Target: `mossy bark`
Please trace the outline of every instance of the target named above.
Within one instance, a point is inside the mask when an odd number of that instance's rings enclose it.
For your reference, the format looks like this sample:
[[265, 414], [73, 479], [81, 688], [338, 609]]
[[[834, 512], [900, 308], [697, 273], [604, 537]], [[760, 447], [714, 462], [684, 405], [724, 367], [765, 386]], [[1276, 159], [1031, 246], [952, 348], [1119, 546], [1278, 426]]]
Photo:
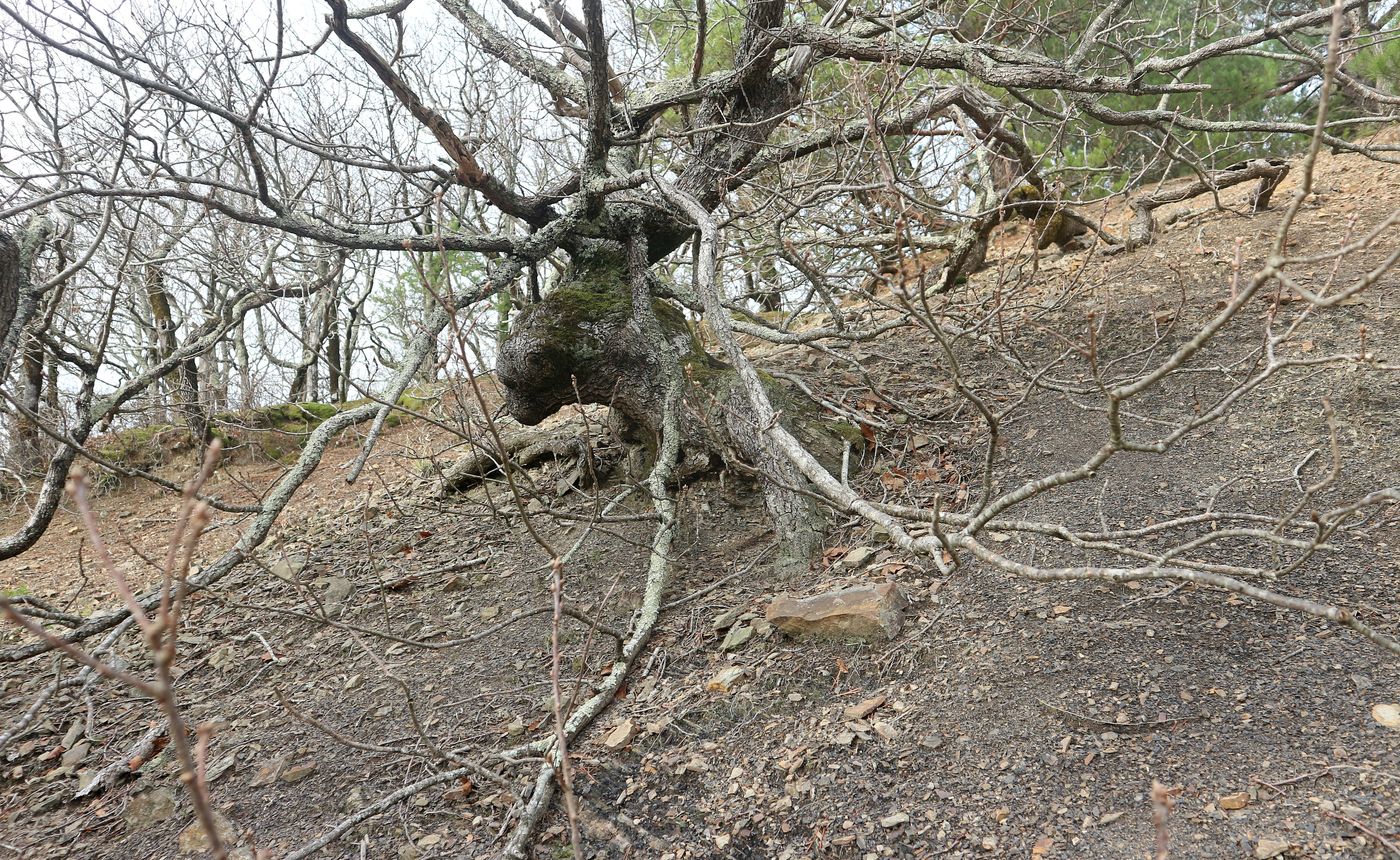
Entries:
[[[579, 260], [566, 283], [517, 318], [499, 356], [497, 372], [509, 413], [523, 424], [536, 425], [568, 403], [606, 404], [629, 421], [613, 423], [620, 436], [630, 435], [621, 425], [630, 422], [632, 434], [649, 451], [654, 451], [664, 401], [662, 364], [668, 351], [650, 344], [634, 317], [626, 265], [621, 259], [602, 256]], [[652, 307], [672, 355], [678, 356], [687, 385], [681, 424], [684, 453], [679, 475], [692, 475], [727, 464], [751, 472], [761, 463], [769, 464], [757, 474], [778, 538], [780, 568], [805, 567], [820, 548], [825, 522], [819, 508], [802, 492], [807, 482], [795, 469], [789, 474], [762, 451], [761, 429], [753, 426], [736, 371], [705, 352], [681, 312], [665, 301], [653, 300]], [[818, 405], [769, 376], [762, 379], [785, 424], [828, 469], [839, 470], [848, 441], [861, 441], [858, 429], [824, 418]]]

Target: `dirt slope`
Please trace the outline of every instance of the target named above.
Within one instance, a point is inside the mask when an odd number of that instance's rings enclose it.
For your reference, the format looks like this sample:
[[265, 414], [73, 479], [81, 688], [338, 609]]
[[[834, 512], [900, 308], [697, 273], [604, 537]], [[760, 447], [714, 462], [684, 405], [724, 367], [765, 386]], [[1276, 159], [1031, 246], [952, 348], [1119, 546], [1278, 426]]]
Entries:
[[[586, 841], [599, 857], [703, 858], [1066, 857], [1112, 860], [1152, 856], [1152, 782], [1169, 789], [1172, 858], [1393, 857], [1400, 842], [1400, 733], [1373, 720], [1371, 705], [1400, 701], [1400, 666], [1373, 645], [1323, 622], [1203, 588], [1022, 583], [973, 563], [945, 579], [853, 521], [831, 532], [827, 564], [799, 582], [766, 577], [762, 504], [733, 477], [687, 488], [672, 601], [644, 667], [575, 753]], [[449, 645], [547, 600], [548, 559], [499, 483], [439, 501], [426, 492], [425, 463], [451, 455], [449, 433], [417, 421], [390, 432], [360, 485], [340, 480], [357, 440], [349, 433], [301, 495], [265, 556], [291, 583], [249, 564], [193, 603], [182, 646], [185, 696], [192, 717], [222, 725], [210, 751], [216, 807], [254, 844], [279, 856], [328, 830], [354, 810], [434, 772], [426, 737], [469, 758], [548, 731], [549, 625], [538, 615], [467, 644]], [[1331, 398], [1344, 467], [1328, 499], [1400, 481], [1400, 389], [1392, 375], [1330, 370], [1293, 375], [1256, 392], [1230, 420], [1161, 457], [1121, 456], [1091, 480], [1034, 500], [1017, 514], [1089, 528], [1136, 525], [1217, 505], [1274, 514], [1325, 461], [1298, 463], [1331, 443], [1320, 400]], [[1020, 258], [1009, 236], [999, 261], [969, 289], [990, 289], [1012, 269], [1037, 272], [1023, 295], [1043, 312], [1015, 338], [1027, 356], [1047, 360], [1094, 315], [1103, 359], [1142, 363], [1175, 347], [1227, 297], [1237, 237], [1246, 266], [1260, 261], [1280, 215], [1208, 211], [1180, 220], [1153, 246], [1119, 257]], [[96, 799], [70, 802], [78, 772], [116, 760], [146, 728], [151, 709], [122, 690], [99, 685], [87, 700], [64, 701], [0, 756], [0, 849], [22, 857], [170, 857], [191, 814], [182, 801], [161, 809], [173, 780], [167, 753], [144, 765], [135, 779]], [[923, 416], [898, 424], [853, 375], [792, 350], [768, 351], [765, 362], [803, 376], [830, 400], [889, 419], [877, 459], [858, 479], [868, 493], [925, 504], [937, 490], [953, 498], [976, 471], [982, 430], [953, 400], [930, 339], [909, 328], [864, 351], [879, 388]], [[322, 857], [493, 857], [504, 822], [533, 767], [505, 771], [508, 784], [439, 785], [347, 831]], [[560, 550], [587, 536], [566, 567], [570, 594], [612, 626], [625, 626], [643, 577], [650, 522], [635, 519], [583, 527], [597, 500], [573, 491], [551, 502], [561, 518], [526, 509], [541, 537]], [[914, 601], [902, 636], [880, 645], [794, 643], [751, 619], [774, 592], [893, 578]], [[1277, 585], [1359, 609], [1379, 628], [1400, 634], [1400, 513], [1391, 505], [1366, 521], [1362, 538]], [[1337, 155], [1326, 159], [1295, 234], [1297, 251], [1323, 251], [1383, 218], [1400, 194], [1400, 170]], [[1010, 427], [996, 477], [1001, 487], [1080, 461], [1101, 439], [1103, 419], [1090, 396], [1037, 395]], [[88, 609], [112, 604], [110, 589], [78, 555], [76, 522], [63, 517], [32, 553], [0, 567], [0, 582]], [[1393, 360], [1400, 340], [1400, 277], [1392, 271], [1362, 301], [1340, 309], [1298, 349], [1345, 350], [1364, 322], [1372, 348]], [[102, 498], [103, 523], [139, 578], [139, 553], [158, 555], [173, 500], [141, 487]], [[585, 685], [610, 663], [611, 641], [570, 625], [564, 645], [570, 675]], [[1221, 382], [1206, 375], [1171, 384], [1148, 403], [1155, 417], [1188, 416]], [[1, 667], [0, 723], [15, 719], [49, 677], [33, 667]], [[1275, 305], [1262, 300], [1240, 332], [1207, 358], [1224, 366], [1253, 346]], [[1005, 364], [970, 347], [965, 370], [987, 387], [1005, 379]], [[221, 476], [222, 486], [266, 487], [278, 470], [243, 466]], [[568, 857], [562, 817], [542, 831], [538, 857]], [[731, 693], [706, 692], [705, 681], [729, 664], [748, 674]], [[211, 558], [236, 535], [237, 518], [224, 515], [202, 549]], [[875, 548], [870, 565], [844, 569], [844, 547]], [[1377, 264], [1384, 247], [1347, 259], [1343, 276]], [[279, 692], [303, 715], [362, 746], [353, 749], [282, 707]], [[752, 639], [727, 652], [720, 648], [732, 624], [751, 629]], [[1022, 536], [1004, 536], [1013, 554], [1053, 551]], [[639, 731], [628, 744], [604, 743], [627, 720]], [[848, 706], [883, 698], [862, 720], [842, 715]], [[309, 617], [329, 600], [339, 627]], [[137, 670], [145, 665], [135, 644], [118, 651]], [[556, 475], [541, 469], [535, 484], [552, 489]], [[646, 513], [635, 499], [613, 513]]]

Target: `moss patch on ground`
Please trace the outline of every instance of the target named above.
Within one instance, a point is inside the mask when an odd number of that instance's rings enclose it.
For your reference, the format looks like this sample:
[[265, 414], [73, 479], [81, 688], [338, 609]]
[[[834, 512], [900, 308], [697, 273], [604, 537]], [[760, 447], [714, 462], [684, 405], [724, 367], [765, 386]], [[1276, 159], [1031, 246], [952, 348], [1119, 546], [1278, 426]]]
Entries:
[[[224, 444], [225, 458], [234, 462], [288, 462], [298, 457], [309, 435], [326, 420], [340, 413], [368, 403], [368, 398], [338, 404], [310, 402], [276, 404], [245, 411], [227, 411], [212, 415], [209, 432]], [[153, 471], [203, 446], [186, 428], [165, 422], [109, 433], [95, 441], [92, 450], [98, 457], [130, 470]], [[406, 410], [419, 411], [432, 404], [425, 391], [415, 391], [402, 396], [397, 403]], [[126, 476], [104, 468], [97, 468], [92, 478], [97, 487], [113, 487]], [[406, 412], [393, 411], [385, 424], [393, 428], [411, 418]]]

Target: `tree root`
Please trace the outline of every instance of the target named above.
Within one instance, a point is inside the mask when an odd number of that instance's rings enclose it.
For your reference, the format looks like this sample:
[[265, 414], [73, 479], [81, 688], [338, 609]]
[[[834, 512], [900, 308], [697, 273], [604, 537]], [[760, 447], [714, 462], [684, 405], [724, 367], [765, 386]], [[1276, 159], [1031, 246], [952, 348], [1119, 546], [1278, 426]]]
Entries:
[[473, 450], [450, 464], [441, 471], [433, 491], [436, 496], [442, 497], [467, 491], [487, 479], [501, 474], [508, 464], [518, 470], [529, 469], [548, 460], [572, 462], [572, 467], [558, 482], [561, 487], [588, 486], [602, 482], [614, 470], [619, 458], [615, 455], [616, 446], [591, 444], [583, 436], [564, 433], [547, 434], [536, 431], [526, 431], [503, 437], [504, 452], [482, 443], [476, 443]]
[[1273, 192], [1288, 174], [1290, 167], [1283, 159], [1265, 159], [1261, 158], [1233, 165], [1223, 170], [1212, 172], [1196, 182], [1177, 188], [1167, 189], [1135, 198], [1128, 204], [1137, 217], [1129, 230], [1126, 250], [1132, 250], [1151, 243], [1157, 226], [1154, 210], [1166, 204], [1178, 202], [1210, 192], [1214, 193], [1229, 187], [1257, 179], [1259, 184], [1251, 198], [1251, 210], [1257, 213], [1267, 209]]
[[140, 762], [149, 758], [154, 750], [157, 741], [169, 731], [169, 722], [162, 720], [153, 725], [122, 757], [101, 769], [85, 787], [77, 791], [72, 798], [76, 800], [104, 792], [134, 771], [133, 762]]

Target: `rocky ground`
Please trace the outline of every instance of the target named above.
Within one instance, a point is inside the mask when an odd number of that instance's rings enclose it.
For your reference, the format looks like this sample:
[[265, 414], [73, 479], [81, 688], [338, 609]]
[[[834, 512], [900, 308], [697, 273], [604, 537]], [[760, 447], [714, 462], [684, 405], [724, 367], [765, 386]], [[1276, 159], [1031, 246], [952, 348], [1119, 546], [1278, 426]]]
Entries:
[[[946, 577], [856, 520], [835, 523], [824, 558], [808, 575], [778, 581], [765, 568], [772, 541], [754, 488], [732, 475], [688, 485], [679, 498], [684, 525], [662, 624], [627, 687], [573, 751], [582, 829], [593, 856], [679, 858], [1071, 857], [1104, 860], [1151, 857], [1160, 832], [1169, 835], [1171, 858], [1400, 858], [1400, 734], [1385, 707], [1400, 701], [1400, 665], [1372, 643], [1323, 621], [1195, 585], [1032, 584], [973, 563]], [[615, 503], [605, 524], [589, 520], [627, 487], [620, 478], [594, 491], [572, 489], [569, 462], [531, 472], [539, 498], [521, 505], [498, 480], [444, 498], [434, 494], [434, 468], [461, 453], [451, 433], [422, 421], [392, 430], [355, 486], [341, 480], [358, 438], [349, 432], [301, 494], [261, 558], [192, 600], [181, 642], [181, 697], [191, 718], [219, 726], [208, 755], [211, 796], [242, 851], [284, 856], [376, 800], [437, 772], [435, 748], [470, 758], [552, 732], [547, 614], [502, 625], [514, 612], [546, 606], [550, 551], [566, 552], [567, 591], [604, 626], [624, 628], [639, 600], [651, 527], [638, 493]], [[1343, 469], [1313, 504], [1323, 508], [1370, 488], [1400, 484], [1400, 387], [1393, 376], [1356, 367], [1291, 373], [1254, 393], [1232, 417], [1163, 456], [1122, 456], [1090, 480], [1032, 500], [1015, 513], [1081, 528], [1131, 528], [1216, 507], [1277, 514], [1326, 471], [1334, 434]], [[149, 702], [107, 683], [68, 691], [0, 755], [0, 857], [170, 857], [202, 845], [166, 750], [140, 762], [133, 778], [96, 797], [73, 799], [86, 775], [123, 757], [155, 716]], [[969, 289], [986, 291], [1023, 277], [1017, 347], [1043, 360], [1096, 324], [1100, 360], [1142, 365], [1174, 348], [1228, 297], [1237, 237], [1246, 268], [1261, 259], [1279, 215], [1204, 210], [1177, 221], [1156, 245], [1117, 258], [1081, 253], [1031, 260], [1008, 249]], [[851, 350], [872, 373], [868, 381], [829, 356], [770, 348], [760, 361], [804, 379], [826, 399], [879, 422], [878, 445], [854, 482], [869, 496], [928, 505], [936, 492], [962, 506], [975, 491], [984, 430], [955, 397], [932, 339], [913, 327]], [[494, 857], [534, 764], [429, 787], [348, 828], [319, 857]], [[1400, 633], [1400, 510], [1381, 507], [1333, 550], [1274, 584], [1279, 590], [1349, 606], [1392, 635]], [[1091, 393], [1038, 393], [1006, 428], [994, 479], [1001, 488], [1079, 461], [1102, 440], [1103, 418]], [[767, 618], [772, 597], [893, 584], [909, 603], [896, 638], [818, 642], [790, 638]], [[1324, 251], [1386, 216], [1400, 172], [1339, 155], [1327, 160], [1291, 250]], [[0, 582], [84, 613], [114, 602], [75, 520], [65, 514], [31, 553], [0, 566]], [[148, 581], [173, 517], [171, 498], [138, 486], [100, 498], [101, 521], [133, 578]], [[1364, 324], [1371, 347], [1393, 361], [1400, 338], [1400, 276], [1393, 272], [1289, 347], [1303, 352], [1348, 349]], [[567, 690], [586, 692], [612, 662], [613, 642], [604, 631], [570, 618], [562, 631]], [[63, 663], [48, 659], [0, 669], [0, 725], [14, 722]], [[1200, 364], [1223, 368], [1256, 344], [1264, 322], [1302, 309], [1271, 293]], [[1191, 415], [1230, 374], [1186, 375], [1139, 408], [1159, 420]], [[244, 464], [219, 473], [219, 492], [246, 500], [275, 479], [279, 467]], [[1015, 390], [1005, 363], [968, 345], [963, 372], [983, 391]], [[1012, 557], [1041, 559], [1063, 550], [1023, 532], [988, 536]], [[536, 857], [569, 857], [565, 818], [556, 811], [540, 830]], [[238, 518], [221, 515], [200, 551], [211, 559], [237, 535]], [[1386, 243], [1349, 258], [1341, 275], [1377, 265]], [[127, 641], [115, 653], [133, 672], [150, 669], [138, 646]], [[453, 388], [433, 409], [449, 424], [465, 413]], [[566, 419], [596, 435], [597, 413]], [[1230, 544], [1236, 561], [1260, 550]]]

